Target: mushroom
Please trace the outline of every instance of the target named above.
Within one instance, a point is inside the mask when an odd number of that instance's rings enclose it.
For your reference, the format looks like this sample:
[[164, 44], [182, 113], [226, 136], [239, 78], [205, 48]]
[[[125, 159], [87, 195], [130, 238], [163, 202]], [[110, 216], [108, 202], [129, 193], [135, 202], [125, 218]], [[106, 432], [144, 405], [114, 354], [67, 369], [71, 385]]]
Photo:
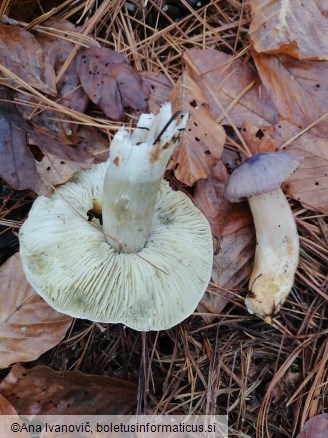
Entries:
[[[163, 178], [167, 163], [187, 122], [188, 114], [177, 113], [172, 116], [170, 104], [164, 104], [158, 115], [142, 114], [132, 135], [122, 127], [112, 139], [109, 162], [93, 165], [90, 169], [79, 172], [74, 179], [57, 188], [50, 197], [38, 196], [20, 231], [20, 250], [24, 271], [29, 282], [46, 301], [57, 310], [72, 316], [102, 322], [119, 322], [141, 331], [168, 329], [188, 317], [195, 309], [207, 287], [211, 274], [213, 253], [211, 229], [206, 219], [185, 194], [173, 190]], [[95, 216], [90, 220], [90, 212], [102, 214], [103, 225]]]
[[295, 222], [291, 209], [280, 186], [283, 180], [298, 168], [303, 158], [294, 155], [290, 155], [280, 152], [272, 152], [268, 153], [259, 153], [246, 160], [234, 171], [230, 177], [225, 190], [225, 197], [231, 202], [240, 202], [247, 197], [252, 212], [256, 233], [256, 247], [254, 265], [249, 282], [249, 293], [245, 300], [248, 311], [264, 318], [267, 322], [271, 322], [271, 316], [278, 311], [285, 300], [293, 285], [299, 257], [299, 239]]

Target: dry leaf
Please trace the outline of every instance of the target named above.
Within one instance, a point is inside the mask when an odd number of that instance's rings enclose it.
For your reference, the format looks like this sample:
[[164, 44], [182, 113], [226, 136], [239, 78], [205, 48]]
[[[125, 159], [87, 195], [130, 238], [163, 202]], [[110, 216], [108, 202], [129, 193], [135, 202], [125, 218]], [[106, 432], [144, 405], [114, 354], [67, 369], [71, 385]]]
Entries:
[[[0, 109], [0, 152], [1, 156], [0, 167], [0, 175], [14, 190], [25, 190], [29, 189], [40, 195], [48, 195], [52, 190], [52, 186], [56, 184], [65, 182], [72, 177], [75, 171], [88, 167], [93, 160], [92, 154], [88, 149], [86, 144], [77, 145], [73, 147], [68, 145], [63, 145], [54, 139], [44, 134], [35, 131], [22, 117], [16, 110], [14, 105], [7, 102], [2, 102]], [[2, 99], [10, 99], [10, 94], [0, 89]], [[27, 146], [27, 140], [29, 137], [29, 146]]]
[[210, 223], [213, 235], [218, 239], [218, 253], [214, 257], [212, 276], [215, 283], [222, 287], [208, 288], [197, 308], [206, 323], [211, 323], [215, 317], [209, 314], [216, 314], [221, 312], [231, 297], [231, 293], [225, 291], [240, 285], [250, 275], [254, 250], [254, 234], [253, 219], [247, 203], [232, 204], [225, 200], [224, 195], [225, 185], [228, 179], [228, 172], [220, 160], [212, 169], [212, 174], [206, 179], [198, 181], [195, 186], [194, 197], [195, 204], [203, 213]]
[[58, 157], [46, 151], [41, 161], [36, 161], [36, 168], [39, 176], [40, 176], [43, 183], [42, 187], [38, 191], [39, 195], [43, 194], [46, 195], [52, 191], [54, 186], [62, 184], [66, 182], [78, 171], [86, 168], [90, 166], [88, 164], [80, 163]]
[[[17, 413], [16, 411], [10, 402], [4, 397], [0, 394], [0, 423], [1, 421], [1, 416], [4, 415], [17, 415]], [[0, 425], [0, 429], [1, 431], [1, 427]], [[0, 436], [2, 436], [1, 434]]]
[[313, 417], [308, 420], [303, 427], [301, 432], [297, 436], [297, 438], [327, 438], [328, 434], [328, 414], [321, 414]]
[[220, 312], [233, 297], [231, 290], [241, 285], [248, 280], [252, 270], [255, 250], [255, 231], [253, 225], [249, 225], [229, 234], [224, 235], [221, 240], [219, 252], [214, 257], [212, 276], [213, 280], [216, 284], [216, 287], [209, 287], [209, 289], [204, 295], [197, 309], [200, 312], [210, 312], [202, 316], [206, 323], [211, 323], [215, 317], [215, 314]]
[[99, 130], [91, 126], [81, 126], [78, 131], [78, 134], [81, 140], [79, 146], [84, 147], [91, 153], [94, 158], [94, 163], [100, 163], [108, 160], [109, 152], [109, 139], [102, 136]]
[[99, 106], [108, 117], [114, 120], [120, 120], [123, 115], [124, 108], [129, 107], [139, 112], [145, 112], [147, 109], [147, 103], [150, 92], [148, 86], [142, 82], [141, 75], [129, 65], [126, 57], [109, 49], [102, 47], [93, 47], [91, 48], [85, 48], [80, 50], [77, 57], [77, 71], [81, 81], [82, 87], [92, 101]]
[[272, 139], [266, 133], [268, 129], [264, 128], [262, 129], [254, 125], [248, 121], [245, 121], [240, 131], [240, 132], [246, 143], [249, 149], [252, 154], [275, 151], [276, 147]]
[[253, 258], [255, 251], [255, 231], [253, 225], [249, 225], [229, 234], [224, 235], [221, 241], [219, 253], [214, 258], [214, 260], [212, 276], [215, 283], [225, 288], [230, 289], [237, 287], [239, 285], [249, 277], [253, 264]]
[[37, 192], [42, 185], [42, 181], [37, 172], [35, 162], [32, 155], [26, 146], [26, 134], [20, 129], [18, 123], [15, 127], [9, 117], [8, 111], [0, 111], [0, 153], [1, 157], [0, 164], [0, 177], [4, 179], [8, 185], [17, 190], [24, 190], [33, 187]]
[[[22, 424], [22, 421], [17, 414], [17, 413], [12, 404], [4, 397], [0, 393], [0, 437], [11, 438], [17, 438], [17, 432], [13, 432], [11, 428], [13, 422], [17, 423]], [[18, 434], [20, 438], [30, 438], [30, 434], [24, 430]]]
[[304, 59], [308, 58], [322, 60], [328, 60], [328, 24], [327, 20], [321, 13], [316, 0], [308, 0], [305, 2], [300, 2], [293, 0], [248, 0], [252, 10], [252, 20], [249, 33], [251, 39], [257, 52], [263, 52], [273, 54], [287, 54], [300, 59]]
[[[319, 211], [326, 214], [328, 213], [328, 139], [315, 135], [313, 128], [303, 134], [284, 149], [289, 153], [304, 157], [304, 160], [299, 169], [285, 180], [283, 186], [285, 192], [299, 201], [307, 208]], [[300, 132], [300, 128], [286, 120], [271, 128], [264, 127], [260, 128], [248, 125], [246, 133], [241, 129], [241, 133], [246, 138], [248, 145], [253, 153], [258, 152], [266, 152], [269, 144], [276, 149]], [[257, 139], [253, 144], [251, 132], [257, 132], [260, 131], [264, 135]]]
[[[267, 91], [271, 96], [278, 113], [283, 117], [301, 128], [305, 128], [312, 123], [328, 112], [328, 77], [327, 73], [328, 61], [301, 61], [286, 55], [275, 56], [260, 54], [253, 52], [253, 56], [260, 76]], [[324, 137], [328, 137], [328, 125], [326, 119], [314, 127], [315, 133]], [[247, 119], [258, 126], [265, 126], [265, 124], [259, 124], [250, 119]]]
[[211, 225], [212, 234], [218, 239], [219, 247], [222, 236], [233, 233], [253, 223], [253, 219], [247, 202], [235, 204], [233, 204], [225, 200], [224, 195], [225, 186], [228, 179], [228, 173], [221, 160], [212, 168], [212, 174], [206, 179], [198, 181], [195, 186], [193, 200], [195, 204], [203, 213]]
[[218, 240], [219, 251], [214, 257], [212, 276], [214, 280], [221, 288], [210, 288], [204, 295], [200, 304], [197, 309], [201, 313], [207, 311], [208, 313], [202, 316], [206, 323], [210, 323], [214, 318], [209, 313], [219, 313], [229, 301], [227, 298], [231, 298], [231, 293], [224, 290], [234, 288], [239, 285], [249, 276], [252, 265], [251, 261], [254, 253], [254, 232], [252, 224], [253, 220], [250, 210], [247, 203], [235, 204], [231, 204], [224, 199], [224, 190], [228, 175], [225, 167], [221, 161], [213, 167], [212, 175], [207, 178], [196, 183], [194, 197], [195, 204], [203, 213], [209, 221], [213, 234]]
[[1, 266], [0, 271], [0, 299], [1, 303], [0, 312], [0, 368], [4, 368], [15, 362], [36, 360], [43, 353], [59, 343], [63, 338], [72, 321], [71, 317], [60, 313], [51, 308], [35, 291], [28, 283], [25, 277], [18, 252]]
[[133, 383], [113, 377], [97, 375], [87, 375], [77, 371], [57, 372], [45, 366], [36, 366], [27, 370], [20, 365], [15, 365], [0, 385], [0, 393], [12, 403], [19, 415], [87, 415], [125, 415], [137, 404], [137, 386]]
[[213, 167], [211, 175], [208, 178], [199, 180], [195, 185], [194, 191], [193, 200], [197, 208], [199, 208], [208, 220], [214, 237], [220, 241], [222, 235], [228, 212], [231, 204], [225, 200], [223, 195], [225, 186], [228, 179], [228, 173], [221, 160]]
[[[47, 64], [45, 58], [44, 53], [40, 45], [33, 35], [18, 26], [7, 25], [0, 23], [0, 56], [1, 64], [11, 71], [31, 86], [52, 95], [56, 95], [56, 90], [55, 83], [53, 79], [53, 75], [51, 71], [52, 67]], [[15, 87], [14, 81], [10, 81], [10, 86]], [[5, 82], [8, 84], [8, 80]]]
[[225, 133], [223, 127], [217, 124], [210, 114], [208, 108], [208, 103], [197, 84], [190, 75], [184, 72], [173, 89], [170, 99], [175, 110], [189, 110], [190, 116], [186, 129], [180, 139], [180, 146], [173, 154], [168, 166], [169, 169], [174, 169], [174, 174], [178, 180], [190, 186], [200, 179], [205, 178], [211, 173], [211, 169], [221, 156], [225, 139]]
[[172, 90], [172, 85], [170, 81], [162, 74], [144, 71], [140, 73], [142, 78], [143, 82], [146, 83], [150, 90], [150, 94], [148, 104], [148, 109], [151, 113], [156, 114], [158, 113], [162, 104], [169, 101], [169, 96]]
[[[287, 194], [293, 197], [304, 204], [305, 208], [319, 211], [328, 215], [328, 139], [315, 135], [315, 129], [312, 129], [298, 138], [285, 148], [287, 152], [303, 156], [304, 160], [300, 168], [286, 180], [284, 187]], [[299, 128], [285, 120], [276, 129], [272, 129], [271, 137], [275, 142], [278, 147], [299, 132]]]
[[[232, 121], [237, 127], [241, 127], [246, 119], [257, 125], [262, 126], [268, 126], [278, 122], [278, 116], [273, 104], [272, 99], [261, 85], [258, 75], [246, 64], [232, 56], [214, 49], [209, 49], [203, 50], [194, 48], [186, 51], [184, 55], [184, 59], [187, 73], [192, 75], [204, 94], [208, 101], [211, 114], [215, 119], [222, 117], [222, 124], [230, 125]], [[229, 114], [225, 118], [225, 113]], [[242, 93], [246, 93], [241, 97]]]
[[[79, 138], [77, 134], [77, 128], [76, 124], [72, 124], [69, 117], [65, 115], [65, 122], [61, 121], [63, 115], [53, 111], [46, 111], [38, 110], [31, 119], [31, 114], [35, 111], [34, 107], [27, 106], [23, 108], [26, 111], [25, 118], [31, 120], [34, 125], [39, 127], [43, 131], [59, 139], [64, 143], [69, 144], [75, 144], [79, 142]], [[65, 107], [84, 114], [89, 100], [82, 87], [76, 69], [76, 63], [74, 59], [68, 66], [60, 81], [56, 84], [58, 97], [57, 101]], [[74, 44], [67, 40], [58, 36], [54, 36], [41, 32], [37, 32], [35, 36], [44, 51], [47, 64], [53, 66], [54, 81], [56, 81], [56, 77], [66, 60], [74, 49]], [[69, 38], [73, 38], [74, 33], [78, 34], [79, 28], [66, 20], [57, 18], [53, 18], [44, 22], [43, 26], [61, 30], [69, 33]], [[22, 100], [27, 100], [27, 96], [20, 96]], [[35, 98], [34, 102], [39, 102]]]

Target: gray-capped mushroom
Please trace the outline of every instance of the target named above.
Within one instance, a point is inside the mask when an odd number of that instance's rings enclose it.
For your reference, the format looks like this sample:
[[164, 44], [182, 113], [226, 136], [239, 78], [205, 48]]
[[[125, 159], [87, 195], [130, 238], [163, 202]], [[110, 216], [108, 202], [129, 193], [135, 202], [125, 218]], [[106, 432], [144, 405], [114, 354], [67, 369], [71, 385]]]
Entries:
[[[144, 114], [140, 117], [137, 127], [132, 134], [121, 128], [112, 141], [108, 163], [94, 165], [88, 170], [79, 172], [74, 179], [60, 187], [49, 197], [38, 196], [20, 232], [20, 249], [24, 270], [28, 280], [40, 295], [55, 309], [73, 316], [103, 322], [119, 322], [138, 330], [160, 330], [170, 328], [185, 319], [193, 312], [206, 289], [211, 275], [213, 253], [211, 232], [207, 220], [186, 195], [171, 189], [163, 177], [168, 160], [188, 119], [188, 114], [172, 115], [170, 104], [164, 104], [158, 115]], [[102, 211], [103, 225], [96, 219], [88, 220], [88, 213], [95, 210]]]
[[253, 215], [256, 232], [256, 247], [254, 265], [249, 282], [249, 292], [245, 302], [249, 312], [264, 318], [267, 322], [271, 322], [271, 316], [278, 311], [285, 300], [293, 285], [299, 257], [299, 239], [293, 214], [280, 186], [283, 180], [295, 171], [299, 166], [303, 158], [280, 152], [259, 153], [244, 161], [231, 175], [225, 190], [225, 197], [231, 202], [239, 202], [247, 198]]

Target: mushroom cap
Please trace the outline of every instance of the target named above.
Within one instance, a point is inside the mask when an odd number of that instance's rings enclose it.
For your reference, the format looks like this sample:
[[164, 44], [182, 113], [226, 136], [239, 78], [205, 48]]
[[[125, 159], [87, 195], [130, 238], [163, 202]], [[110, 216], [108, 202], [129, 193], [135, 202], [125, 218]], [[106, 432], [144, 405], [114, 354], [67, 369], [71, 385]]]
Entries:
[[225, 198], [231, 202], [239, 202], [246, 198], [273, 191], [280, 187], [281, 183], [299, 167], [304, 157], [288, 154], [281, 152], [270, 152], [268, 153], [258, 153], [247, 159], [232, 173], [225, 189]]
[[29, 282], [42, 297], [55, 309], [72, 316], [102, 322], [119, 322], [141, 331], [167, 329], [181, 322], [193, 312], [206, 290], [211, 274], [213, 256], [211, 231], [207, 220], [186, 195], [172, 190], [167, 182], [163, 180], [158, 193], [150, 235], [144, 247], [137, 253], [125, 253], [116, 251], [106, 240], [100, 224], [97, 220], [88, 221], [88, 211], [101, 206], [103, 183], [108, 163], [102, 163], [80, 172], [74, 179], [56, 190], [50, 197], [38, 197], [20, 231], [20, 250], [24, 271]]

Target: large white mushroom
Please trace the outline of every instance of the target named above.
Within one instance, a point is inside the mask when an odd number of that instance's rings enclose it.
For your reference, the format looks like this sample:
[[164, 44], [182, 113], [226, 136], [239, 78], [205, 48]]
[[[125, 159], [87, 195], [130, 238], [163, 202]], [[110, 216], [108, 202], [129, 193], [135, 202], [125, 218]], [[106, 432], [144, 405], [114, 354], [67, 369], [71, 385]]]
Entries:
[[[144, 114], [140, 117], [137, 127], [131, 134], [123, 128], [118, 131], [111, 144], [109, 161], [78, 173], [74, 179], [60, 187], [49, 197], [38, 197], [20, 231], [20, 249], [23, 266], [27, 279], [40, 295], [55, 309], [73, 316], [103, 322], [119, 322], [138, 330], [160, 330], [169, 328], [179, 323], [192, 313], [205, 292], [211, 275], [212, 261], [212, 238], [209, 224], [203, 215], [183, 193], [172, 190], [163, 177], [168, 160], [187, 121], [188, 114], [172, 114], [170, 104], [164, 104], [158, 115]], [[102, 212], [103, 225], [96, 219], [88, 220], [88, 214], [92, 211]]]
[[231, 202], [239, 202], [247, 198], [252, 212], [256, 233], [256, 247], [254, 265], [249, 282], [249, 292], [245, 302], [249, 312], [264, 318], [267, 322], [271, 322], [271, 316], [278, 311], [292, 288], [299, 257], [299, 239], [295, 222], [290, 206], [280, 186], [284, 179], [295, 171], [303, 159], [300, 157], [280, 152], [259, 153], [244, 161], [231, 175], [225, 190], [225, 197]]

